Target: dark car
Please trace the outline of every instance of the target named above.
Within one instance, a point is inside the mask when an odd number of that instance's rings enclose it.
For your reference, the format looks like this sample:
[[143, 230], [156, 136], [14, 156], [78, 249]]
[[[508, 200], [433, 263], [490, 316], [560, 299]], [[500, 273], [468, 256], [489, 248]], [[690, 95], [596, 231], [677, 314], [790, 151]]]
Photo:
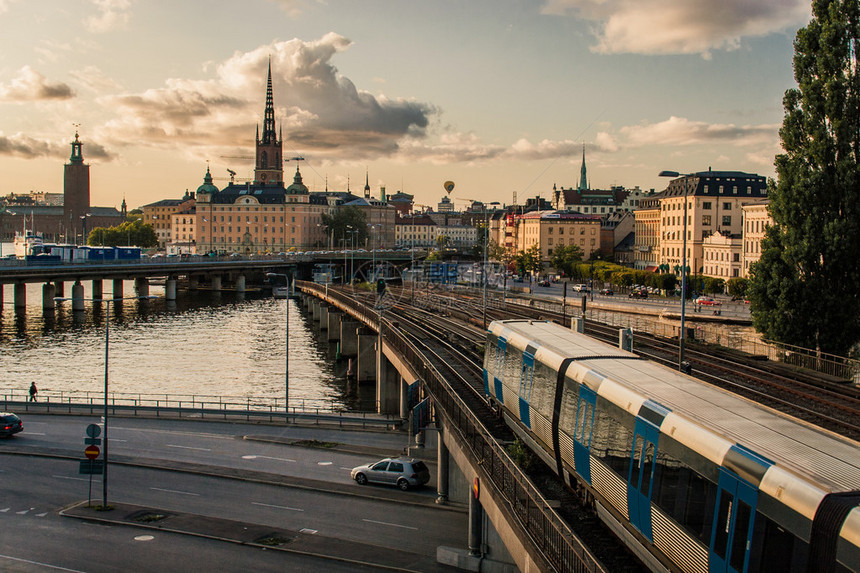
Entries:
[[16, 414], [4, 412], [0, 414], [0, 436], [6, 437], [10, 437], [23, 430], [23, 424], [20, 418]]
[[603, 295], [610, 296], [614, 294], [614, 293], [611, 289], [607, 288], [605, 288], [600, 290], [600, 294]]
[[638, 299], [648, 299], [648, 294], [647, 290], [643, 288], [644, 289], [635, 290], [628, 294], [629, 298]]
[[549, 280], [543, 280], [539, 282], [538, 285], [542, 287], [550, 287], [551, 285], [551, 284]]
[[421, 461], [412, 459], [396, 458], [388, 458], [351, 469], [351, 477], [360, 485], [364, 485], [369, 482], [395, 485], [404, 491], [414, 486], [421, 486], [427, 483], [430, 477], [428, 467]]

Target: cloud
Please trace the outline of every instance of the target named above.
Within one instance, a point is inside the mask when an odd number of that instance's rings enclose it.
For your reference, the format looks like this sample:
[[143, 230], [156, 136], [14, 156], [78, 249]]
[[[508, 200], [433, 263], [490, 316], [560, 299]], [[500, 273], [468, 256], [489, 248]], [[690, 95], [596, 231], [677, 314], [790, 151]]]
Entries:
[[758, 145], [770, 142], [777, 138], [779, 125], [737, 126], [733, 124], [711, 124], [704, 122], [698, 122], [672, 116], [667, 120], [657, 123], [648, 123], [623, 127], [618, 131], [624, 136], [626, 145], [637, 147], [649, 145], [691, 145], [713, 143], [733, 143], [737, 145]]
[[[68, 158], [71, 152], [70, 143], [62, 143], [40, 140], [18, 133], [11, 136], [6, 136], [0, 133], [0, 156], [8, 156], [27, 159], [46, 158]], [[84, 141], [83, 155], [87, 159], [94, 158], [108, 160], [113, 159], [113, 155], [102, 145], [98, 143]]]
[[97, 94], [101, 94], [121, 91], [121, 86], [115, 81], [109, 77], [96, 66], [87, 66], [83, 68], [69, 71], [69, 75], [73, 78], [86, 89]]
[[83, 21], [84, 25], [90, 32], [97, 33], [105, 33], [117, 29], [121, 29], [125, 27], [130, 19], [129, 9], [131, 4], [130, 0], [91, 0], [98, 10], [97, 14], [86, 17]]
[[67, 84], [59, 82], [49, 82], [45, 77], [28, 66], [24, 66], [12, 80], [7, 84], [0, 83], [0, 101], [19, 102], [28, 102], [42, 100], [61, 100], [73, 98], [76, 94]]
[[708, 58], [712, 50], [731, 50], [739, 47], [743, 38], [765, 36], [803, 25], [809, 20], [811, 13], [810, 4], [807, 0], [691, 0], [547, 0], [541, 12], [548, 15], [574, 15], [592, 23], [597, 42], [591, 49], [597, 53], [674, 54], [700, 54]]
[[240, 52], [216, 66], [215, 77], [207, 80], [169, 79], [164, 86], [137, 93], [103, 96], [98, 103], [116, 110], [117, 118], [105, 125], [102, 135], [118, 144], [131, 141], [158, 146], [181, 148], [205, 146], [242, 147], [247, 154], [253, 144], [254, 124], [262, 124], [265, 102], [265, 80], [270, 56], [272, 67], [276, 122], [284, 133], [285, 147], [316, 156], [319, 161], [328, 158], [343, 160], [393, 154], [397, 151], [401, 137], [425, 137], [431, 116], [438, 113], [435, 107], [426, 103], [374, 94], [358, 88], [332, 64], [333, 57], [351, 46], [350, 40], [331, 32], [319, 40], [307, 42], [298, 39], [270, 44], [249, 52]]

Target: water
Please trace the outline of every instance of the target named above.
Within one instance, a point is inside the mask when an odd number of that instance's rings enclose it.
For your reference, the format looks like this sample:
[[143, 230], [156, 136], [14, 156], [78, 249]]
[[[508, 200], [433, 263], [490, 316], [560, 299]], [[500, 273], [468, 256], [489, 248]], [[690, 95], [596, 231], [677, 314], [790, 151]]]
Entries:
[[[272, 299], [256, 294], [179, 293], [175, 303], [164, 300], [163, 287], [153, 284], [149, 293], [163, 298], [142, 301], [130, 300], [110, 304], [109, 357], [109, 391], [120, 393], [224, 396], [284, 400], [285, 388], [286, 305], [290, 304], [290, 404], [294, 407], [327, 407], [372, 410], [372, 397], [362, 397], [345, 380], [346, 363], [336, 360], [336, 346], [325, 341], [296, 300]], [[54, 313], [42, 311], [41, 282], [27, 285], [27, 313], [16, 312], [12, 307], [12, 285], [5, 285], [0, 327], [0, 391], [24, 392], [34, 380], [42, 393], [79, 392], [104, 393], [105, 311], [104, 304], [88, 302], [84, 313], [72, 313], [71, 302], [59, 302]], [[134, 297], [132, 281], [125, 281], [123, 296]], [[91, 298], [91, 282], [86, 281], [84, 298]], [[111, 281], [104, 281], [105, 294], [110, 296]], [[72, 283], [65, 283], [65, 296], [70, 296]]]

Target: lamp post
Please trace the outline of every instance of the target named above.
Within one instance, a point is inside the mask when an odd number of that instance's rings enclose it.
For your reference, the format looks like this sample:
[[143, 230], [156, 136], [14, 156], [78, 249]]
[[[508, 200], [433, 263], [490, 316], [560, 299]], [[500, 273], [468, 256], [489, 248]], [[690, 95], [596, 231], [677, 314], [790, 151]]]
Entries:
[[[483, 294], [482, 317], [482, 322], [484, 330], [486, 330], [487, 324], [486, 312], [487, 308], [487, 294], [488, 278], [487, 274], [488, 260], [489, 225], [489, 212], [485, 207], [484, 211], [485, 217], [483, 255], [483, 270], [482, 274], [483, 278]], [[492, 202], [487, 205], [499, 205], [499, 202]]]
[[[679, 344], [679, 369], [680, 371], [689, 373], [684, 360], [685, 340], [685, 305], [687, 290], [686, 276], [687, 272], [686, 252], [687, 244], [687, 213], [688, 209], [687, 204], [687, 193], [689, 182], [688, 178], [693, 176], [693, 174], [684, 174], [684, 192], [683, 197], [684, 203], [682, 243], [681, 284], [681, 310]], [[676, 178], [681, 176], [680, 172], [663, 170], [659, 174], [659, 176]]]
[[[104, 371], [104, 405], [103, 416], [104, 420], [103, 437], [103, 470], [102, 474], [103, 488], [103, 503], [102, 508], [106, 510], [108, 506], [108, 428], [109, 380], [109, 346], [110, 302], [117, 302], [128, 299], [136, 299], [141, 300], [159, 298], [153, 294], [152, 296], [132, 297], [122, 297], [95, 299], [82, 299], [94, 302], [104, 302], [106, 305], [105, 328], [105, 348]], [[70, 301], [74, 298], [66, 297], [55, 297], [54, 301]]]
[[287, 274], [267, 273], [267, 278], [272, 279], [276, 277], [284, 277], [287, 284], [286, 312], [286, 332], [285, 339], [286, 343], [285, 356], [285, 422], [289, 424], [289, 342], [290, 338], [289, 329], [290, 302], [289, 291], [289, 278]]

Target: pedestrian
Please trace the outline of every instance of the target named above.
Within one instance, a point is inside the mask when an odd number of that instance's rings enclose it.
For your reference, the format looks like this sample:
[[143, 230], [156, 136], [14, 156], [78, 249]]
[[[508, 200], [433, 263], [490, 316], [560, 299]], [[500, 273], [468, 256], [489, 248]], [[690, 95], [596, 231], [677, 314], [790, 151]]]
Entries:
[[38, 392], [38, 390], [36, 386], [34, 381], [33, 380], [29, 389], [30, 401], [32, 402], [36, 402], [36, 396]]

